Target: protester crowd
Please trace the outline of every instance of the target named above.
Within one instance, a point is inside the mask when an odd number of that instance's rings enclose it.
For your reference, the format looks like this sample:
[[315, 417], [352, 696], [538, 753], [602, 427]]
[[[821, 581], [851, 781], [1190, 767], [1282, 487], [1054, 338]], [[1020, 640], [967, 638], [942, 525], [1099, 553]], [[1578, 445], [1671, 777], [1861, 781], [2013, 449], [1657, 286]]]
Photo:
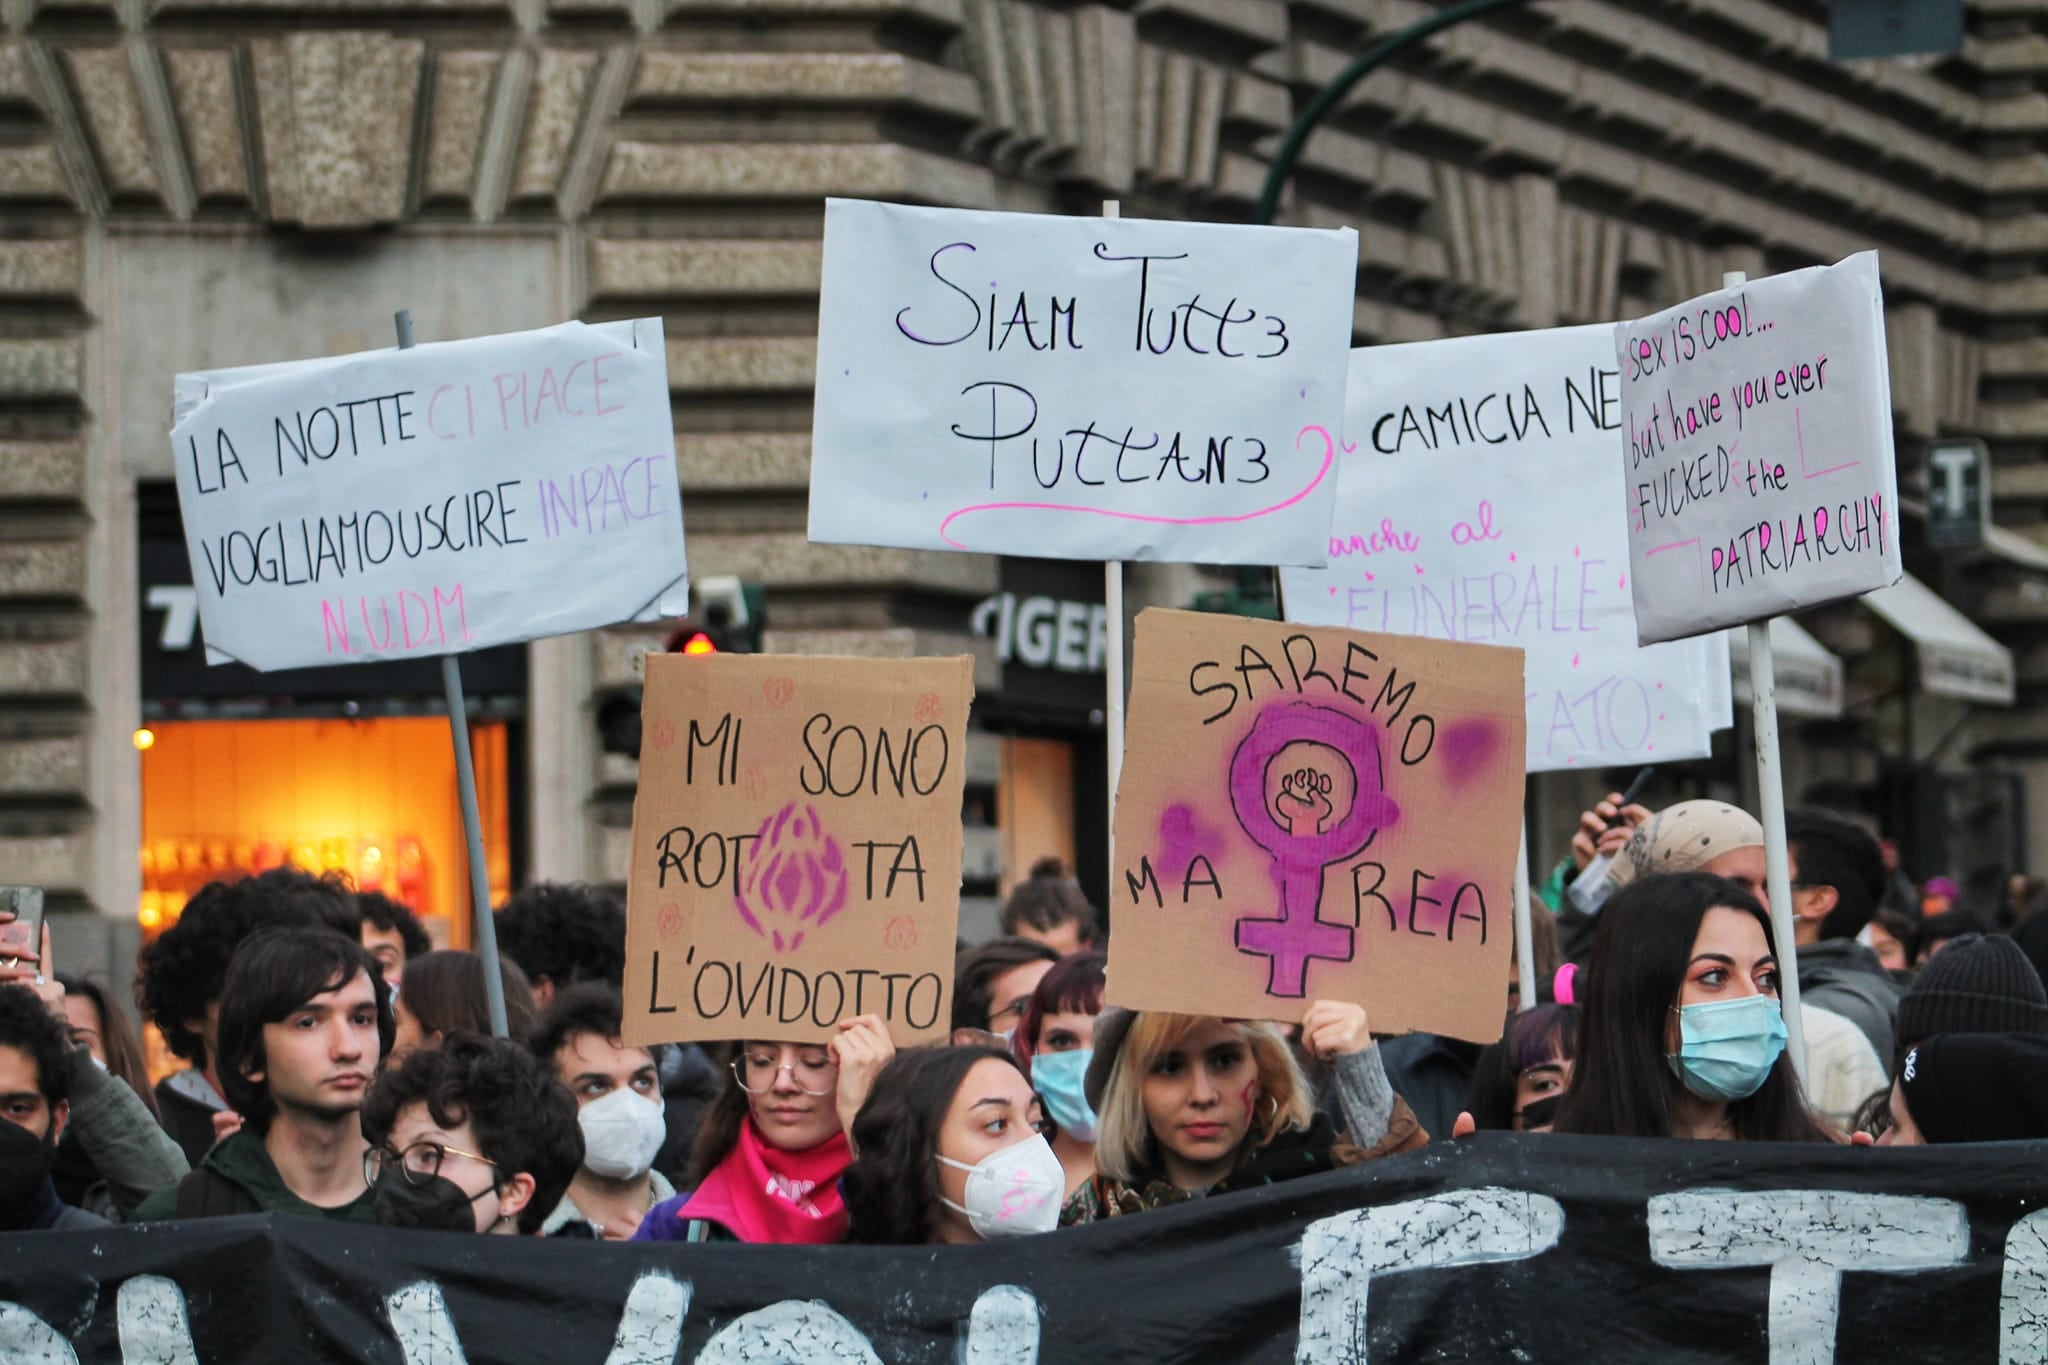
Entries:
[[[405, 1227], [589, 1240], [829, 1244], [969, 1243], [1127, 1215], [1367, 1162], [1482, 1129], [1654, 1138], [1898, 1144], [2048, 1138], [2048, 924], [2039, 887], [2019, 878], [1989, 924], [1962, 919], [1949, 886], [1906, 887], [1876, 837], [1839, 813], [1797, 809], [1787, 819], [1795, 943], [1781, 946], [1766, 908], [1762, 825], [1726, 802], [1688, 801], [1654, 812], [1613, 796], [1592, 809], [1534, 911], [1539, 1000], [1509, 1000], [1501, 1040], [1485, 1047], [1422, 1035], [1376, 1040], [1363, 1004], [1317, 999], [1293, 1025], [1115, 1008], [1097, 911], [1058, 862], [1039, 863], [1004, 907], [1003, 936], [959, 953], [949, 1043], [898, 1050], [880, 1017], [846, 1019], [828, 1042], [759, 1037], [717, 1045], [626, 1046], [621, 1037], [625, 918], [619, 901], [588, 886], [540, 885], [517, 894], [495, 913], [508, 1037], [491, 1037], [483, 958], [435, 949], [406, 906], [290, 867], [206, 886], [139, 956], [134, 1001], [184, 1067], [151, 1086], [139, 1040], [106, 987], [56, 971], [45, 928], [40, 956], [0, 961], [0, 1229], [37, 1231], [265, 1212]], [[1795, 1067], [1779, 1001], [1782, 948], [1796, 948], [1805, 1055]], [[1596, 898], [1570, 894], [1589, 865], [1605, 880]]]

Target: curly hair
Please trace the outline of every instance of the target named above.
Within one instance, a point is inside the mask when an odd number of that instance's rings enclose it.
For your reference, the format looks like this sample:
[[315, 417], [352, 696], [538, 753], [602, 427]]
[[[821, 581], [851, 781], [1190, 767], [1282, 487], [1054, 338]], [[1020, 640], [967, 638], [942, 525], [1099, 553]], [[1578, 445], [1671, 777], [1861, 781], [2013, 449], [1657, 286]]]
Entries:
[[[370, 1067], [390, 1052], [396, 1030], [389, 989], [374, 958], [354, 939], [320, 925], [308, 928], [267, 928], [251, 936], [234, 956], [222, 990], [217, 1040], [220, 1055], [217, 1070], [223, 1095], [254, 1133], [266, 1132], [277, 1111], [268, 1086], [264, 1026], [280, 1023], [321, 994], [342, 989], [361, 974], [369, 977], [375, 997], [380, 1050]], [[246, 1073], [265, 1070], [266, 1080], [254, 1080]]]
[[534, 1179], [534, 1194], [515, 1220], [521, 1234], [535, 1235], [565, 1194], [585, 1155], [575, 1099], [546, 1066], [517, 1043], [459, 1031], [435, 1049], [420, 1049], [376, 1080], [360, 1112], [363, 1133], [373, 1146], [385, 1145], [400, 1113], [411, 1104], [422, 1103], [434, 1124], [447, 1130], [468, 1122], [484, 1157], [496, 1166], [502, 1179], [523, 1172]]
[[496, 911], [495, 923], [500, 951], [516, 961], [534, 983], [545, 979], [559, 990], [584, 981], [600, 981], [622, 990], [626, 931], [624, 906], [614, 897], [589, 885], [542, 882], [518, 892]]
[[422, 956], [434, 950], [432, 940], [410, 907], [377, 891], [357, 891], [355, 899], [361, 922], [387, 933], [395, 930], [399, 934], [405, 955], [408, 960]]
[[1099, 936], [1099, 914], [1059, 858], [1049, 856], [1034, 864], [1027, 879], [1017, 884], [1000, 912], [1001, 932], [1007, 936], [1050, 933], [1069, 923], [1074, 925], [1078, 943], [1085, 947], [1095, 944]]
[[[557, 1052], [577, 1035], [592, 1035], [608, 1041], [619, 1041], [622, 1031], [623, 1002], [618, 991], [600, 983], [585, 983], [558, 994], [551, 1006], [538, 1017], [527, 1032], [526, 1040], [529, 1051], [539, 1060], [552, 1067]], [[659, 1057], [659, 1044], [644, 1049], [653, 1057]]]
[[[408, 962], [398, 997], [426, 1035], [446, 1035], [461, 1031], [488, 1033], [490, 1029], [486, 981], [482, 957], [467, 950], [436, 950]], [[528, 979], [516, 963], [502, 956], [499, 963], [509, 1038], [523, 1043], [532, 1027], [536, 1006]]]
[[0, 1046], [15, 1047], [36, 1062], [37, 1088], [51, 1109], [66, 1100], [68, 1094], [66, 1061], [70, 1046], [66, 1029], [34, 991], [25, 986], [10, 983], [0, 986]]
[[209, 1006], [220, 999], [229, 964], [242, 942], [260, 927], [330, 927], [356, 939], [359, 921], [347, 879], [337, 872], [320, 877], [289, 865], [244, 878], [211, 882], [194, 894], [176, 922], [139, 953], [135, 996], [142, 1014], [157, 1027], [173, 1053], [198, 1068], [208, 1064], [203, 1037], [187, 1025], [204, 1017]]
[[1015, 1068], [1015, 1058], [999, 1048], [926, 1046], [901, 1050], [883, 1069], [855, 1119], [850, 1136], [858, 1155], [843, 1175], [841, 1189], [850, 1220], [848, 1242], [870, 1245], [928, 1245], [938, 1240], [942, 1199], [937, 1158], [941, 1128], [960, 1088], [975, 1064], [993, 1059]]

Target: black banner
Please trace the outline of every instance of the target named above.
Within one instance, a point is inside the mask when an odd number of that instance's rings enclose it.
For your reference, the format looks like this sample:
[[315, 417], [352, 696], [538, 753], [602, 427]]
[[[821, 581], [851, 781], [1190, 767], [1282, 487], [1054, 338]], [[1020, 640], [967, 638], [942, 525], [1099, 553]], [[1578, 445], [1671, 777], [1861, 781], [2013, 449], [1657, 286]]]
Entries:
[[988, 1247], [884, 1249], [595, 1244], [391, 1231], [280, 1217], [0, 1238], [0, 1362], [354, 1361], [409, 1365], [526, 1361], [563, 1365], [912, 1362], [1029, 1365], [1035, 1361], [1598, 1362], [2040, 1362], [2048, 1352], [2048, 1144], [1872, 1150], [1493, 1135], [1268, 1189]]

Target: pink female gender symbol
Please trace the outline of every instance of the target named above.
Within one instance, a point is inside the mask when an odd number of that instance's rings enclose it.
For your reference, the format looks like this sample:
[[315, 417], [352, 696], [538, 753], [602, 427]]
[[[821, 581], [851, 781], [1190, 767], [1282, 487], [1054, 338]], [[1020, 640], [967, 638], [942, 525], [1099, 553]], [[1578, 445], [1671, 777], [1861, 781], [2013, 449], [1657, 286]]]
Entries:
[[[1281, 901], [1277, 918], [1243, 916], [1234, 923], [1234, 942], [1238, 952], [1270, 958], [1267, 994], [1287, 998], [1305, 997], [1307, 965], [1313, 959], [1352, 961], [1356, 918], [1349, 927], [1318, 919], [1324, 868], [1352, 857], [1370, 845], [1378, 830], [1398, 819], [1398, 806], [1386, 796], [1377, 734], [1369, 725], [1342, 711], [1300, 702], [1265, 707], [1232, 758], [1229, 776], [1232, 809], [1246, 834], [1273, 858], [1271, 873]], [[1353, 774], [1351, 807], [1332, 822], [1335, 812], [1324, 781], [1297, 782], [1298, 774], [1284, 776], [1278, 800], [1268, 804], [1269, 771], [1283, 750], [1299, 742], [1328, 750]]]

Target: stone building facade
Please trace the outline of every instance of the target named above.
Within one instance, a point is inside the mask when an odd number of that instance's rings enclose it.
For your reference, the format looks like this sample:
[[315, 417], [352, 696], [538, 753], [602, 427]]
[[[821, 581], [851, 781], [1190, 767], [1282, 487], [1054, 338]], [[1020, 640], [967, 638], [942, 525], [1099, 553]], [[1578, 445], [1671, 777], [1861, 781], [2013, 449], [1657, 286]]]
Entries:
[[[1113, 197], [1126, 215], [1248, 220], [1274, 145], [1298, 108], [1359, 49], [1433, 8], [1411, 0], [0, 0], [0, 870], [105, 919], [68, 918], [83, 959], [119, 954], [137, 898], [139, 641], [152, 624], [137, 573], [138, 502], [171, 474], [165, 431], [174, 371], [382, 345], [391, 308], [412, 308], [423, 340], [652, 313], [664, 316], [693, 576], [733, 574], [768, 585], [771, 649], [887, 654], [976, 649], [992, 686], [998, 666], [967, 620], [999, 574], [986, 558], [808, 544], [803, 531], [822, 197], [832, 194], [1020, 211], [1091, 213]], [[1903, 486], [1919, 486], [1921, 444], [1940, 433], [1990, 441], [2001, 536], [1990, 551], [1934, 562], [1905, 528], [1911, 564], [2013, 651], [2018, 704], [1985, 708], [1922, 697], [1866, 658], [1889, 657], [1887, 627], [1854, 607], [1806, 623], [1850, 663], [1846, 718], [1787, 736], [1795, 788], [1870, 792], [1902, 744], [1952, 772], [1997, 768], [2030, 797], [2033, 856], [2048, 859], [2048, 274], [2048, 0], [1973, 0], [1968, 49], [1953, 60], [1830, 64], [1818, 0], [1540, 0], [1445, 34], [1363, 83], [1307, 148], [1280, 218], [1361, 230], [1355, 332], [1361, 344], [1614, 319], [1717, 286], [1723, 270], [1778, 271], [1881, 249]], [[598, 752], [592, 699], [629, 682], [647, 634], [624, 630], [533, 645], [526, 666], [522, 872], [620, 880], [630, 811], [632, 762]], [[1546, 779], [1538, 806], [1538, 847], [1554, 855], [1586, 790]], [[1198, 570], [1135, 573], [1134, 597], [1185, 603]], [[1001, 767], [991, 741], [977, 749], [974, 781], [992, 787]], [[987, 872], [999, 846], [972, 830], [969, 863]]]

